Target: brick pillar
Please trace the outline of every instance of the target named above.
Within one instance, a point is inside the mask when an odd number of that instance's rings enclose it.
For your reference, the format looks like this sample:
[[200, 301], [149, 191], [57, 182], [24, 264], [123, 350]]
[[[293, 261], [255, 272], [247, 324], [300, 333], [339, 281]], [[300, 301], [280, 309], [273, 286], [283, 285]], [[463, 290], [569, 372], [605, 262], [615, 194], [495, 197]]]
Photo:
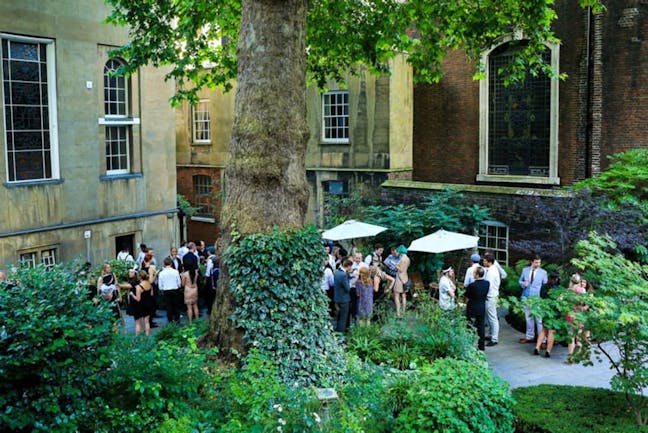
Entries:
[[590, 87], [590, 162], [589, 160], [591, 176], [595, 176], [601, 173], [601, 148], [602, 134], [603, 86], [602, 39], [602, 13], [598, 13], [594, 15], [592, 24], [594, 27], [592, 34], [591, 49], [592, 69]]

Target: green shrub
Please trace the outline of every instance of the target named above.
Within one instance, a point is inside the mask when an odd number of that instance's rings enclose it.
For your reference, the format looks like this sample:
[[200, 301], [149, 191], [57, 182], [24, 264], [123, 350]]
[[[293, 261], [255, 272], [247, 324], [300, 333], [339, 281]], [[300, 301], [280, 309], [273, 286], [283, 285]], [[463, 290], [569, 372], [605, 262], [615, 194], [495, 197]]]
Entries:
[[264, 358], [274, 360], [280, 376], [289, 383], [296, 381], [306, 384], [318, 383], [339, 374], [344, 362], [340, 350], [333, 336], [328, 309], [328, 299], [321, 289], [321, 269], [324, 253], [319, 232], [312, 226], [297, 230], [276, 230], [269, 234], [255, 234], [235, 239], [228, 249], [226, 259], [230, 280], [230, 288], [235, 294], [237, 305], [234, 317], [236, 324], [245, 330], [246, 345], [256, 348]]
[[441, 358], [449, 357], [483, 363], [484, 359], [476, 349], [476, 335], [468, 326], [462, 313], [458, 311], [447, 312], [440, 309], [437, 304], [429, 299], [425, 294], [421, 294], [413, 309], [408, 311], [404, 318], [397, 318], [393, 312], [386, 315], [381, 323], [375, 322], [370, 327], [356, 327], [352, 329], [348, 344], [348, 349], [367, 362], [382, 363], [392, 367], [404, 370]]
[[112, 329], [113, 316], [107, 303], [100, 303], [96, 306], [88, 300], [85, 288], [78, 284], [72, 270], [59, 265], [47, 271], [41, 266], [34, 268], [20, 268], [12, 277], [19, 282], [14, 288], [0, 287], [0, 378], [0, 431], [73, 432], [80, 429], [88, 415], [88, 402], [97, 397], [97, 383], [110, 364], [110, 353], [114, 336]]
[[403, 408], [396, 420], [397, 431], [420, 432], [468, 433], [475, 432], [486, 433], [510, 433], [514, 432], [513, 419], [513, 411], [514, 401], [508, 389], [508, 385], [499, 378], [493, 375], [487, 367], [477, 365], [469, 362], [447, 358], [434, 361], [431, 365], [423, 366], [417, 380], [407, 392]]
[[[213, 392], [220, 376], [209, 367], [215, 356], [215, 351], [198, 348], [197, 340], [190, 327], [185, 335], [184, 329], [176, 329], [173, 334], [169, 330], [163, 339], [127, 336], [121, 337], [115, 346], [112, 361], [112, 366], [103, 376], [101, 385], [101, 398], [95, 399], [92, 432], [129, 432], [152, 431], [163, 422], [167, 429], [174, 425], [182, 425], [188, 422], [195, 426], [209, 419], [217, 397]], [[188, 417], [190, 421], [182, 420]]]
[[643, 433], [648, 432], [648, 426], [639, 427], [634, 420], [632, 414], [628, 409], [623, 393], [614, 392], [609, 390], [594, 388], [554, 385], [541, 385], [514, 389], [512, 393], [517, 402], [515, 409], [517, 433], [606, 433], [610, 432], [619, 433]]

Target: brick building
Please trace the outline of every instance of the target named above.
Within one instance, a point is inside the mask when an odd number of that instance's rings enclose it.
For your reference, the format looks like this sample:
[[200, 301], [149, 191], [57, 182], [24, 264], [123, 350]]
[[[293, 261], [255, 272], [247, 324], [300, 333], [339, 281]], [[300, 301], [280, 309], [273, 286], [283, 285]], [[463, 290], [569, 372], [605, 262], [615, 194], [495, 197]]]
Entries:
[[[559, 0], [556, 4], [557, 19], [553, 27], [561, 44], [548, 44], [547, 59], [566, 78], [561, 80], [544, 77], [528, 78], [522, 86], [503, 87], [502, 79], [494, 71], [506, 64], [512, 53], [524, 44], [523, 35], [512, 35], [484, 51], [482, 61], [487, 67], [486, 79], [477, 82], [472, 79], [476, 67], [460, 52], [452, 52], [445, 61], [445, 77], [437, 84], [416, 86], [414, 94], [413, 145], [414, 158], [411, 180], [390, 179], [383, 184], [383, 200], [394, 202], [415, 201], [420, 197], [448, 186], [465, 191], [469, 198], [491, 208], [496, 221], [481, 234], [492, 233], [499, 238], [515, 237], [515, 226], [525, 221], [529, 211], [523, 208], [525, 195], [554, 196], [566, 195], [557, 188], [597, 174], [607, 166], [607, 155], [638, 147], [648, 147], [648, 0], [614, 0], [606, 2], [607, 10], [592, 16], [589, 10], [580, 8], [577, 1]], [[503, 246], [499, 259], [507, 261], [507, 252]]]

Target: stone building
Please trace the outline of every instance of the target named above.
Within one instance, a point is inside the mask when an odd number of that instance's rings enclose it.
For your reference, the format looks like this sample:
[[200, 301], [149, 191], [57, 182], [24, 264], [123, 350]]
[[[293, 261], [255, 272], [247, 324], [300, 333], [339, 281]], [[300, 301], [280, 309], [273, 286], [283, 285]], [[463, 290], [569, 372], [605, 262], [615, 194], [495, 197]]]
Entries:
[[79, 258], [97, 262], [113, 258], [123, 244], [133, 251], [142, 240], [162, 252], [178, 240], [176, 210], [176, 189], [174, 112], [167, 101], [174, 91], [174, 84], [163, 81], [163, 71], [147, 67], [130, 77], [113, 76], [123, 60], [109, 58], [109, 50], [127, 42], [127, 30], [101, 24], [110, 12], [103, 0], [67, 1], [43, 0], [5, 0], [0, 3], [0, 37], [2, 62], [0, 68], [2, 79], [0, 137], [0, 267], [20, 261], [47, 264]]
[[[366, 72], [357, 77], [349, 77], [345, 87], [329, 82], [326, 92], [311, 85], [307, 90], [307, 118], [311, 132], [306, 151], [306, 174], [311, 190], [307, 221], [321, 225], [323, 221], [322, 211], [325, 194], [347, 194], [359, 188], [372, 189], [379, 195], [380, 186], [389, 176], [398, 177], [400, 173], [410, 173], [412, 165], [412, 71], [402, 58], [398, 57], [392, 62], [392, 75], [378, 77]], [[234, 113], [234, 91], [224, 93], [218, 90], [204, 90], [199, 95], [200, 102], [193, 107], [186, 103], [177, 110], [177, 135], [178, 193], [186, 197], [198, 211], [186, 221], [186, 240], [202, 239], [211, 245], [218, 235], [218, 217], [220, 209], [220, 195]]]
[[578, 6], [578, 2], [558, 0], [555, 6], [558, 18], [554, 24], [555, 35], [560, 39], [560, 44], [547, 44], [546, 58], [566, 79], [560, 80], [543, 77], [529, 77], [522, 86], [503, 86], [503, 78], [494, 72], [509, 61], [512, 53], [524, 46], [524, 35], [511, 35], [483, 51], [482, 62], [487, 66], [486, 79], [475, 82], [472, 77], [476, 69], [461, 52], [452, 52], [445, 61], [445, 77], [437, 84], [415, 86], [414, 92], [413, 151], [416, 156], [410, 180], [391, 179], [383, 184], [383, 198], [390, 202], [415, 202], [421, 197], [448, 186], [464, 191], [470, 199], [491, 208], [496, 220], [482, 227], [482, 241], [497, 250], [500, 261], [508, 261], [508, 237], [513, 238], [533, 210], [526, 208], [524, 196], [562, 196], [566, 193], [557, 189], [599, 173], [607, 166], [609, 155], [629, 149], [648, 146], [648, 0], [613, 0], [606, 2], [606, 10], [596, 16]]

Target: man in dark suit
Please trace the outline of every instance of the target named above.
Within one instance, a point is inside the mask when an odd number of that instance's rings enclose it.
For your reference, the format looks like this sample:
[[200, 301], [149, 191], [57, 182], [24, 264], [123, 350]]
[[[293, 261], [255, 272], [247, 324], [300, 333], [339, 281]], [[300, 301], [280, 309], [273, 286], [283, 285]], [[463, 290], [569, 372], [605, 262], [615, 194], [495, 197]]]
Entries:
[[186, 245], [189, 251], [182, 257], [182, 262], [184, 271], [194, 270], [198, 270], [198, 257], [196, 254], [196, 245], [194, 242], [190, 242]]
[[341, 269], [336, 270], [334, 277], [334, 301], [337, 305], [338, 313], [335, 331], [341, 333], [346, 330], [349, 313], [349, 308], [351, 300], [350, 291], [349, 273], [352, 268], [353, 262], [348, 258], [343, 261]]
[[485, 326], [486, 304], [490, 283], [484, 279], [485, 272], [483, 267], [476, 267], [473, 274], [475, 280], [467, 286], [465, 290], [465, 296], [468, 300], [466, 311], [468, 321], [476, 327], [479, 339], [478, 342], [478, 350], [485, 350]]

